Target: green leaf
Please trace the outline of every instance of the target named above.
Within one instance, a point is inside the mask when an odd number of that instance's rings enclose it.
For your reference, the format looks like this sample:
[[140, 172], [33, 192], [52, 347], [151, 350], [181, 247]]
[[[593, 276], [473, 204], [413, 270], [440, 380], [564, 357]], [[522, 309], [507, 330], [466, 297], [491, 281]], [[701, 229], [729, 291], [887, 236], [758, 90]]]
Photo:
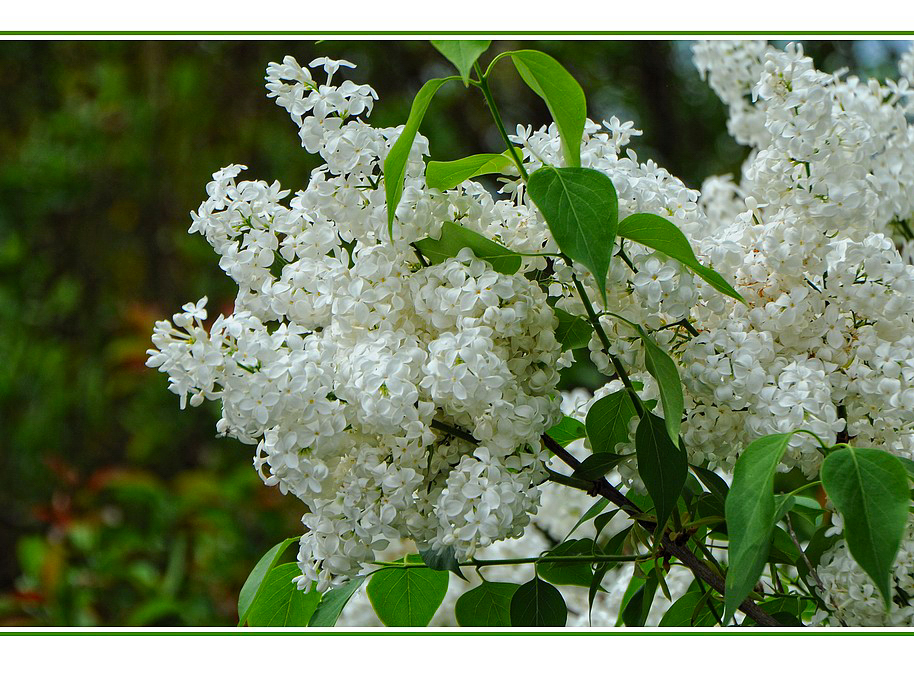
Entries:
[[252, 570], [241, 589], [238, 600], [238, 608], [239, 626], [244, 624], [251, 606], [262, 590], [264, 581], [267, 574], [276, 564], [282, 555], [293, 542], [299, 541], [300, 537], [291, 537], [272, 547], [258, 562]]
[[802, 614], [806, 607], [806, 602], [796, 597], [790, 597], [786, 596], [762, 602], [758, 606], [777, 619], [782, 625], [786, 626], [797, 627], [802, 625]]
[[729, 492], [729, 487], [721, 476], [707, 468], [696, 466], [689, 466], [692, 471], [715, 498], [719, 499], [723, 507]]
[[804, 551], [805, 559], [801, 560], [798, 565], [798, 571], [805, 577], [809, 575], [809, 568], [806, 564], [807, 559], [814, 569], [819, 565], [822, 556], [840, 540], [840, 535], [836, 534], [831, 534], [827, 537], [825, 533], [832, 530], [833, 526], [830, 520], [824, 520], [822, 525], [814, 532]]
[[432, 570], [452, 572], [460, 578], [467, 581], [467, 579], [460, 570], [459, 562], [456, 556], [456, 552], [454, 546], [447, 546], [441, 549], [433, 549], [431, 548], [419, 549], [419, 554], [423, 562]]
[[688, 591], [673, 603], [660, 620], [659, 627], [713, 627], [716, 623], [711, 612], [708, 608], [708, 596], [698, 591]]
[[[584, 562], [575, 562], [571, 563], [537, 563], [536, 568], [538, 576], [544, 580], [556, 585], [572, 585], [588, 587], [592, 581], [593, 571], [590, 563]], [[592, 539], [582, 539], [563, 542], [544, 554], [544, 556], [563, 556], [590, 555], [594, 553], [594, 543]]]
[[525, 82], [546, 104], [558, 128], [562, 141], [566, 165], [580, 167], [581, 161], [580, 152], [586, 116], [586, 99], [583, 90], [571, 74], [557, 61], [547, 54], [534, 50], [517, 50], [509, 54], [520, 76]]
[[673, 445], [679, 447], [679, 436], [684, 407], [682, 388], [680, 377], [675, 363], [671, 357], [657, 345], [655, 341], [639, 326], [638, 330], [645, 347], [645, 365], [648, 371], [656, 380], [660, 389], [660, 396], [664, 412], [664, 422]]
[[914, 479], [914, 461], [906, 457], [896, 456], [899, 461], [905, 469], [908, 474], [910, 478]]
[[468, 86], [470, 71], [476, 61], [489, 47], [492, 41], [484, 40], [464, 40], [460, 41], [450, 40], [431, 40], [431, 44], [456, 67], [465, 85]]
[[346, 605], [353, 595], [360, 587], [366, 578], [362, 576], [353, 578], [342, 586], [329, 590], [323, 594], [320, 603], [308, 623], [308, 627], [333, 627], [336, 623]]
[[776, 496], [775, 503], [775, 513], [774, 522], [777, 523], [795, 506], [795, 500], [793, 496], [789, 494], [782, 495]]
[[469, 247], [476, 257], [487, 261], [495, 271], [508, 275], [516, 273], [521, 264], [521, 256], [501, 245], [473, 231], [446, 220], [442, 226], [440, 239], [424, 238], [414, 243], [426, 258], [433, 264], [441, 263], [449, 258], [456, 257], [460, 250]]
[[508, 151], [498, 154], [478, 154], [452, 161], [429, 161], [426, 170], [426, 182], [428, 186], [444, 191], [455, 187], [466, 180], [485, 174], [499, 174], [507, 172], [515, 166], [514, 159]]
[[623, 460], [628, 456], [605, 452], [599, 452], [591, 455], [573, 472], [572, 476], [590, 480], [597, 480], [603, 477], [619, 464]]
[[648, 562], [641, 564], [636, 564], [634, 571], [623, 594], [619, 607], [619, 611], [615, 625], [617, 627], [622, 626], [624, 622], [622, 615], [629, 603], [632, 597], [642, 588], [646, 581], [647, 574], [654, 566], [654, 562]]
[[[619, 511], [619, 509], [614, 509], [601, 514], [594, 519], [595, 539], [599, 536], [607, 525]], [[616, 543], [612, 540], [616, 538], [614, 536], [608, 543], [605, 553], [618, 553], [618, 551], [609, 551], [608, 548]]]
[[657, 527], [658, 533], [663, 529], [681, 494], [688, 474], [688, 463], [684, 445], [675, 446], [670, 439], [663, 420], [647, 411], [638, 424], [635, 437], [638, 468], [638, 472], [655, 506], [658, 523]]
[[481, 585], [463, 594], [457, 601], [455, 605], [455, 615], [459, 626], [466, 627], [507, 627], [511, 625], [510, 611], [511, 601], [519, 586], [514, 583], [484, 581]]
[[433, 78], [422, 86], [414, 98], [409, 115], [401, 133], [384, 160], [383, 168], [388, 220], [388, 231], [393, 237], [393, 225], [397, 207], [402, 196], [406, 167], [411, 148], [428, 107], [439, 88], [444, 84], [458, 77]]
[[586, 436], [586, 428], [584, 424], [578, 420], [568, 416], [564, 416], [558, 424], [546, 431], [547, 435], [564, 447], [570, 443]]
[[531, 174], [528, 180], [528, 193], [544, 217], [556, 242], [563, 253], [572, 259], [585, 265], [593, 274], [605, 305], [606, 301], [606, 281], [615, 240], [618, 212], [617, 196], [613, 184], [605, 174], [597, 170], [581, 168], [556, 168], [547, 166], [538, 169]]
[[821, 478], [826, 492], [843, 518], [845, 539], [852, 556], [876, 584], [888, 608], [892, 600], [891, 579], [892, 568], [908, 521], [910, 499], [908, 475], [903, 465], [894, 455], [878, 449], [845, 447], [827, 454], [821, 469]]
[[768, 562], [773, 563], [783, 563], [792, 565], [796, 565], [801, 558], [801, 554], [787, 532], [779, 526], [775, 525], [772, 531], [770, 547], [768, 555]]
[[378, 571], [372, 575], [366, 590], [373, 607], [379, 618], [388, 627], [423, 627], [428, 625], [444, 598], [448, 588], [449, 576], [447, 572], [433, 570], [426, 567], [398, 568], [390, 567]]
[[[602, 581], [609, 570], [618, 566], [622, 562], [612, 562], [608, 561], [597, 565], [590, 585], [588, 598], [589, 606], [588, 611], [590, 614], [597, 593], [601, 588]], [[620, 555], [626, 539], [629, 535], [631, 531], [631, 527], [627, 527], [609, 539], [603, 550], [604, 553], [610, 555]], [[599, 516], [595, 520], [595, 525], [597, 529], [597, 537], [616, 512], [615, 510]], [[605, 515], [608, 516], [602, 524], [597, 524]]]
[[510, 618], [512, 626], [523, 627], [564, 627], [567, 619], [567, 608], [564, 600], [560, 592], [557, 588], [535, 576], [532, 580], [522, 585], [517, 589], [512, 597], [510, 605]]
[[653, 569], [648, 575], [642, 586], [636, 590], [622, 610], [620, 617], [626, 627], [643, 627], [649, 614], [655, 595], [658, 584], [658, 575]]
[[636, 413], [634, 406], [626, 390], [619, 390], [598, 400], [592, 405], [587, 414], [585, 423], [589, 440], [594, 453], [613, 453], [619, 443], [627, 443], [629, 439], [629, 422]]
[[261, 594], [254, 601], [247, 612], [247, 623], [254, 627], [302, 627], [307, 626], [321, 599], [320, 593], [313, 587], [307, 594], [299, 589], [292, 579], [302, 574], [297, 563], [287, 563], [270, 569], [264, 580]]
[[728, 550], [729, 564], [726, 576], [724, 623], [728, 621], [755, 586], [764, 568], [769, 552], [776, 511], [773, 485], [776, 468], [786, 449], [792, 432], [761, 437], [748, 445], [736, 462], [733, 479], [725, 502], [725, 514], [729, 538]]
[[601, 512], [609, 503], [608, 499], [601, 497], [583, 514], [571, 529], [563, 541], [567, 541], [576, 530], [579, 527], [586, 522], [598, 516]]
[[618, 235], [660, 252], [678, 261], [690, 269], [720, 292], [744, 303], [745, 299], [719, 274], [712, 269], [701, 264], [697, 259], [688, 240], [679, 228], [670, 221], [658, 215], [646, 213], [638, 213], [627, 217], [618, 223]]
[[593, 327], [585, 317], [571, 314], [557, 307], [553, 307], [559, 323], [555, 333], [557, 341], [562, 345], [563, 351], [578, 348], [587, 347], [593, 333]]

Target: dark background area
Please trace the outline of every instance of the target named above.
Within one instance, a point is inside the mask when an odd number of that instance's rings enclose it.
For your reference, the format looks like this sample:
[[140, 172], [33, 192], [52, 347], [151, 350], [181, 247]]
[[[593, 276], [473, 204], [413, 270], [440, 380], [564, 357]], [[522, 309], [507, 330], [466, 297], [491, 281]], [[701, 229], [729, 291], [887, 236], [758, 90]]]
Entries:
[[[216, 405], [179, 411], [177, 397], [166, 391], [166, 377], [144, 366], [153, 323], [207, 293], [211, 313], [230, 310], [234, 293], [205, 240], [186, 234], [190, 214], [205, 197], [204, 186], [214, 171], [233, 162], [249, 165], [248, 175], [301, 189], [317, 159], [303, 151], [288, 115], [264, 96], [263, 77], [266, 64], [292, 54], [304, 65], [318, 55], [345, 58], [359, 65], [344, 76], [375, 87], [381, 98], [370, 121], [379, 127], [403, 123], [421, 82], [452, 70], [426, 41], [235, 41], [0, 42], [0, 361], [0, 625], [233, 625], [238, 590], [257, 559], [273, 544], [300, 530], [300, 503], [263, 486], [250, 465], [253, 448], [215, 437]], [[682, 41], [496, 41], [487, 56], [520, 46], [544, 50], [560, 60], [583, 85], [592, 119], [633, 119], [645, 135], [633, 144], [641, 160], [652, 158], [696, 188], [707, 174], [737, 173], [745, 152], [726, 135], [725, 110], [691, 65], [689, 45]], [[421, 127], [437, 160], [502, 149], [480, 96], [453, 86], [440, 92]], [[892, 75], [899, 43], [823, 41], [805, 44], [823, 69], [845, 66], [860, 74]], [[549, 113], [506, 64], [495, 72], [493, 90], [507, 123], [546, 124]], [[588, 383], [586, 370], [566, 376], [566, 384]]]

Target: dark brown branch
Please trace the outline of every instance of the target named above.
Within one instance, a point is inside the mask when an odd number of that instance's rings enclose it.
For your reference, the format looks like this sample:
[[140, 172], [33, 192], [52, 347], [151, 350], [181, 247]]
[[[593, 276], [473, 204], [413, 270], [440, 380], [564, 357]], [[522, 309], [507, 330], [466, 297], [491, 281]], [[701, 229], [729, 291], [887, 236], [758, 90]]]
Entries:
[[[665, 532], [661, 541], [661, 547], [663, 551], [675, 557], [692, 571], [694, 575], [721, 594], [725, 593], [725, 584], [723, 579], [715, 573], [686, 547], [672, 541]], [[639, 515], [643, 512], [631, 501], [603, 478], [594, 483], [595, 493], [604, 497], [631, 516]], [[739, 609], [761, 626], [772, 627], [780, 627], [780, 623], [748, 598], [740, 604]], [[545, 446], [554, 454], [574, 470], [580, 467], [581, 463], [552, 438], [544, 434], [541, 438]], [[653, 523], [642, 523], [648, 530], [653, 531]]]

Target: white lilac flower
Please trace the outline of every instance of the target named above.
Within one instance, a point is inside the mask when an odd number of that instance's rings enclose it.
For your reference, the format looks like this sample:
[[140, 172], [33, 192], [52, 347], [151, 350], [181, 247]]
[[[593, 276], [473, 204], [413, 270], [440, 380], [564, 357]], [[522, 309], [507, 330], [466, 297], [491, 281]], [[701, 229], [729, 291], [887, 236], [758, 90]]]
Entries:
[[[578, 272], [593, 303], [601, 302], [595, 281], [585, 268], [553, 261], [547, 282], [530, 280], [549, 265], [543, 256], [525, 256], [516, 275], [502, 275], [468, 251], [431, 267], [420, 265], [411, 242], [438, 235], [449, 220], [525, 254], [559, 250], [521, 181], [504, 178], [497, 194], [473, 180], [447, 191], [429, 188], [424, 178], [428, 139], [418, 134], [410, 151], [392, 239], [388, 233], [382, 166], [402, 127], [378, 129], [365, 122], [378, 95], [370, 87], [349, 82], [333, 86], [334, 73], [351, 63], [320, 58], [309, 66], [328, 73], [322, 81], [290, 57], [267, 68], [267, 93], [291, 115], [305, 149], [322, 157], [304, 189], [291, 195], [277, 183], [239, 180], [245, 166], [227, 166], [214, 175], [190, 228], [212, 244], [222, 268], [239, 286], [233, 312], [204, 329], [204, 302], [156, 325], [148, 364], [165, 372], [182, 405], [222, 400], [218, 432], [257, 446], [255, 464], [265, 481], [299, 497], [307, 507], [299, 559], [302, 585], [322, 588], [357, 573], [384, 549], [400, 541], [455, 546], [462, 557], [522, 533], [537, 511], [548, 457], [538, 438], [561, 417], [557, 369], [571, 362], [554, 338], [556, 322], [546, 294], [572, 315], [585, 313], [571, 279]], [[616, 355], [648, 400], [658, 398], [657, 384], [646, 370], [638, 334], [625, 320], [643, 325], [679, 362], [687, 408], [681, 429], [692, 461], [728, 472], [744, 447], [759, 435], [805, 427], [831, 444], [844, 432], [857, 444], [914, 454], [914, 266], [897, 228], [914, 216], [914, 127], [910, 123], [910, 75], [886, 84], [818, 71], [797, 45], [781, 51], [756, 41], [696, 43], [694, 62], [730, 110], [728, 130], [751, 149], [739, 181], [715, 176], [695, 191], [652, 161], [641, 161], [630, 144], [641, 132], [616, 118], [586, 123], [581, 148], [582, 164], [609, 175], [618, 193], [620, 219], [635, 213], [661, 214], [686, 234], [700, 261], [722, 274], [746, 298], [746, 306], [724, 296], [678, 263], [633, 242], [619, 244], [627, 259], [611, 263], [603, 325]], [[519, 125], [513, 138], [530, 173], [543, 165], [564, 165], [559, 129], [553, 124], [536, 129]], [[808, 436], [794, 439], [781, 467], [815, 474], [822, 460]], [[595, 335], [589, 345], [596, 368], [610, 375], [614, 370]], [[618, 480], [639, 487], [633, 464], [621, 463]], [[477, 446], [441, 430], [444, 424], [476, 437]], [[615, 381], [575, 410], [618, 389]]]

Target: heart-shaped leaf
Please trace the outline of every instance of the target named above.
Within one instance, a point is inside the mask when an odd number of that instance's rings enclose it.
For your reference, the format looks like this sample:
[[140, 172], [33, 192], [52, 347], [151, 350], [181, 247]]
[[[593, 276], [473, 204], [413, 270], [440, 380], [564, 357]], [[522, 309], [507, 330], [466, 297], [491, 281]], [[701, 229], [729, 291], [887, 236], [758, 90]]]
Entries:
[[254, 627], [303, 627], [307, 626], [321, 599], [320, 593], [313, 587], [307, 594], [298, 588], [292, 579], [302, 574], [297, 563], [287, 563], [272, 568], [264, 579], [261, 592], [253, 602], [247, 613], [247, 623]]
[[594, 453], [613, 453], [619, 443], [627, 443], [629, 439], [629, 423], [636, 413], [633, 403], [627, 391], [620, 390], [603, 397], [593, 403], [587, 414], [585, 423], [589, 440]]
[[548, 430], [546, 434], [562, 446], [565, 446], [574, 441], [586, 437], [586, 429], [584, 424], [578, 420], [565, 415], [559, 423]]
[[558, 319], [559, 324], [555, 332], [556, 339], [562, 346], [563, 351], [578, 348], [587, 347], [593, 333], [593, 327], [585, 317], [571, 314], [557, 307], [552, 307]]
[[535, 576], [532, 580], [522, 585], [517, 589], [512, 597], [510, 607], [510, 618], [512, 626], [521, 627], [563, 627], [567, 619], [567, 607], [561, 593], [557, 588]]
[[[554, 563], [550, 562], [537, 563], [536, 569], [538, 576], [544, 580], [556, 585], [572, 585], [588, 587], [592, 581], [593, 571], [590, 563], [586, 562]], [[573, 556], [584, 555], [591, 556], [594, 552], [594, 543], [592, 539], [566, 540], [543, 555], [550, 556]]]
[[455, 614], [458, 624], [463, 627], [507, 627], [511, 625], [510, 611], [511, 599], [520, 586], [514, 583], [484, 581], [481, 585], [465, 593], [458, 599], [455, 605]]
[[444, 598], [448, 589], [449, 573], [442, 571], [438, 571], [425, 567], [415, 567], [405, 568], [389, 567], [372, 574], [366, 591], [374, 609], [380, 619], [388, 627], [423, 627], [428, 625]]

